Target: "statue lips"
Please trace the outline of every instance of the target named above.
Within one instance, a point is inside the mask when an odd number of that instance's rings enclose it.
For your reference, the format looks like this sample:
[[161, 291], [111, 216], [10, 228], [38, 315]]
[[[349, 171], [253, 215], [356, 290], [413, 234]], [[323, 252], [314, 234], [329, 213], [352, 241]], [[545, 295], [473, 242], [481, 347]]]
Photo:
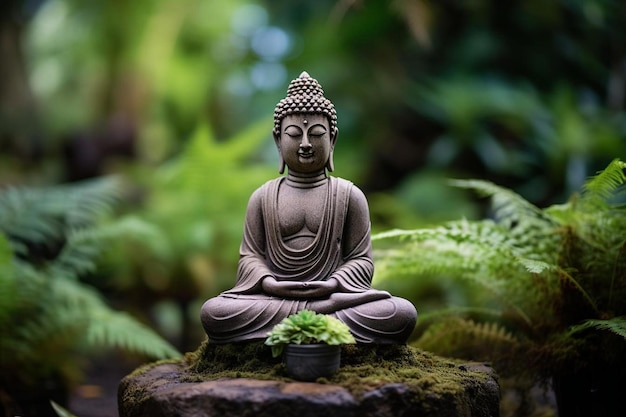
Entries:
[[314, 152], [304, 151], [298, 151], [297, 153], [300, 158], [307, 159], [313, 158], [314, 154]]

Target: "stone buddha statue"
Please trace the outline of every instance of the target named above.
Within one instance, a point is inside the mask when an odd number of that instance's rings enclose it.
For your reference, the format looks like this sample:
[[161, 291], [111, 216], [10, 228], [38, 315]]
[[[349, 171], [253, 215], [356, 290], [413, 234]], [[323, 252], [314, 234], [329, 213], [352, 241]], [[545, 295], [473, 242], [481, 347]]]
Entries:
[[273, 135], [278, 149], [281, 175], [287, 169], [287, 175], [268, 181], [253, 193], [248, 203], [236, 282], [233, 288], [205, 302], [201, 311], [202, 323], [211, 343], [221, 344], [266, 338], [271, 329], [284, 318], [304, 308], [336, 317], [349, 327], [358, 343], [406, 343], [416, 323], [417, 314], [414, 306], [409, 301], [370, 287], [374, 269], [370, 237], [369, 209], [363, 192], [350, 182], [327, 174], [333, 171], [333, 150], [337, 140], [337, 117], [333, 104], [326, 98], [318, 82], [305, 72], [290, 83], [286, 97], [275, 108]]

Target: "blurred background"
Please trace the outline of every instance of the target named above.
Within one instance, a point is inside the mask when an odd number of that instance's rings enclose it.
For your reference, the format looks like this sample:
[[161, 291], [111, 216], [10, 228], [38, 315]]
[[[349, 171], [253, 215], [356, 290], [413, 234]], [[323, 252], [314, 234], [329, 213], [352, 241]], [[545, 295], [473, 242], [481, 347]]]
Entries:
[[[626, 3], [616, 0], [499, 1], [353, 0], [204, 1], [200, 0], [4, 0], [0, 6], [0, 187], [44, 188], [114, 175], [122, 185], [110, 219], [131, 217], [153, 227], [153, 238], [120, 238], [107, 243], [93, 272], [80, 275], [80, 281], [95, 288], [110, 304], [149, 324], [181, 352], [194, 350], [205, 337], [197, 318], [201, 303], [234, 283], [245, 206], [251, 191], [277, 174], [277, 158], [271, 134], [274, 105], [286, 94], [287, 84], [304, 70], [319, 81], [339, 113], [339, 139], [335, 154], [335, 175], [355, 182], [368, 197], [374, 231], [425, 226], [462, 217], [481, 218], [485, 207], [445, 183], [447, 178], [482, 178], [510, 188], [540, 207], [564, 201], [583, 181], [617, 157], [626, 158]], [[432, 301], [433, 294], [420, 287], [409, 294], [397, 294], [414, 300], [419, 310]], [[94, 398], [102, 394], [95, 385], [82, 385], [84, 395]], [[444, 302], [459, 291], [448, 287], [449, 294], [434, 297]]]

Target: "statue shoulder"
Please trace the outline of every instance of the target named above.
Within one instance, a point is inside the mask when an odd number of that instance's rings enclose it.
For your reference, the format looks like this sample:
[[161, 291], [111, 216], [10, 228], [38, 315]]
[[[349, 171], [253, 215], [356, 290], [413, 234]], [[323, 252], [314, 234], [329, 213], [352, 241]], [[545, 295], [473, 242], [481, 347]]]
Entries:
[[354, 213], [359, 213], [367, 216], [369, 211], [367, 199], [363, 191], [350, 181], [345, 179], [336, 177], [332, 177], [337, 184], [337, 189], [345, 192], [348, 196], [348, 211]]
[[278, 191], [278, 186], [282, 178], [283, 177], [279, 177], [268, 181], [255, 190], [251, 195], [248, 202], [248, 209], [260, 209], [265, 201], [267, 195]]
[[331, 181], [336, 182], [337, 186], [342, 188], [351, 189], [352, 187], [356, 187], [352, 182], [346, 179], [338, 177], [330, 176]]

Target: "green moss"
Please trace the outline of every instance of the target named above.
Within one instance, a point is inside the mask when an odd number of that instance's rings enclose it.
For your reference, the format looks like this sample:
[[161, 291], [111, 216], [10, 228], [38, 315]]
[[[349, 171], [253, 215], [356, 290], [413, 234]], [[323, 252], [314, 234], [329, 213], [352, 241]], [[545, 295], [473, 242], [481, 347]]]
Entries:
[[[413, 347], [402, 345], [343, 345], [342, 350], [342, 364], [339, 372], [330, 378], [320, 378], [315, 382], [342, 386], [357, 398], [366, 392], [384, 385], [402, 383], [416, 393], [416, 401], [428, 395], [443, 396], [456, 394], [466, 391], [469, 385], [482, 385], [489, 376], [484, 372], [475, 371], [454, 361], [436, 356]], [[198, 382], [223, 378], [238, 378], [242, 377], [266, 380], [279, 380], [290, 381], [281, 360], [272, 357], [270, 348], [259, 342], [219, 345], [212, 345], [205, 342], [194, 352], [185, 355], [186, 371], [182, 382]]]
[[186, 356], [182, 361], [179, 359], [164, 359], [153, 362], [148, 363], [141, 366], [132, 371], [126, 378], [131, 378], [135, 376], [143, 374], [159, 366], [167, 364], [175, 364], [173, 365], [179, 364], [182, 362], [186, 362]]
[[224, 345], [211, 345], [206, 341], [194, 352], [189, 353], [184, 357], [187, 364], [186, 372], [183, 382], [197, 382], [222, 378], [242, 378], [242, 377], [266, 380], [271, 379], [287, 379], [282, 366], [280, 358], [273, 358], [269, 347], [260, 342], [244, 343], [236, 343]]
[[[339, 372], [329, 378], [320, 378], [316, 382], [320, 384], [330, 384], [343, 387], [358, 401], [372, 401], [363, 395], [386, 385], [391, 389], [408, 390], [407, 395], [401, 394], [400, 403], [395, 403], [397, 395], [383, 395], [389, 402], [384, 407], [399, 407], [412, 410], [419, 415], [429, 416], [450, 415], [468, 415], [468, 409], [476, 416], [489, 416], [497, 407], [498, 395], [492, 373], [448, 359], [439, 357], [414, 347], [399, 345], [357, 345], [342, 345], [342, 364]], [[227, 378], [245, 378], [291, 382], [281, 359], [272, 357], [271, 348], [261, 342], [215, 345], [204, 342], [196, 351], [187, 353], [183, 359], [157, 362], [140, 368], [121, 381], [119, 401], [122, 405], [120, 415], [126, 417], [153, 415], [146, 406], [156, 390], [187, 383], [191, 386], [196, 383]]]

